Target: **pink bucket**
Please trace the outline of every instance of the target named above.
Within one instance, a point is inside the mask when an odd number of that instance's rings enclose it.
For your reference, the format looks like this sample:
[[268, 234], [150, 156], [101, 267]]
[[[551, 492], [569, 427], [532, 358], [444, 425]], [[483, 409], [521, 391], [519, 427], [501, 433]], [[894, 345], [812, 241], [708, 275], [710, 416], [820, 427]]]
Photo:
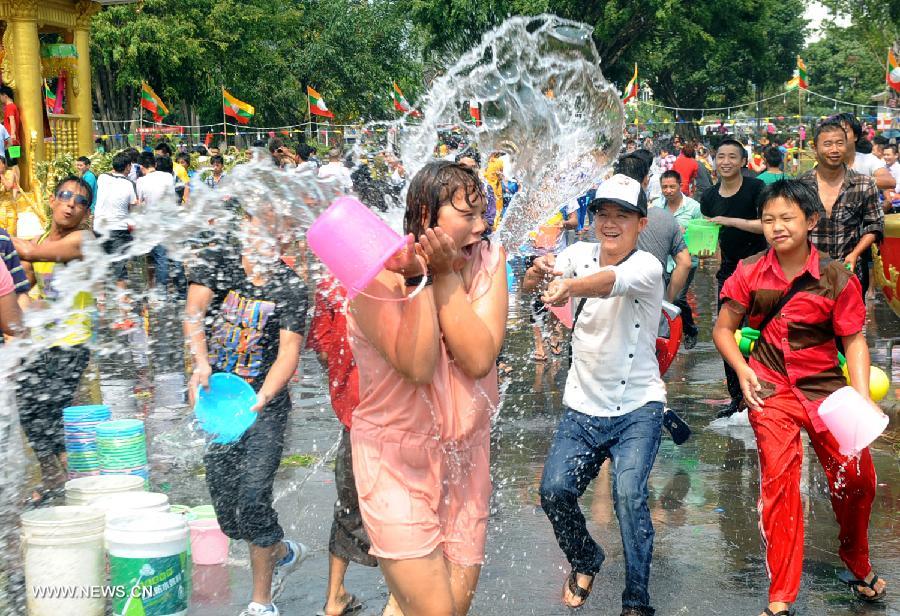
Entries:
[[573, 301], [571, 298], [566, 305], [557, 307], [558, 306], [549, 306], [550, 312], [554, 314], [567, 329], [572, 329], [574, 324]]
[[351, 299], [366, 288], [383, 268], [388, 259], [405, 246], [405, 239], [399, 236], [383, 221], [367, 207], [353, 197], [343, 196], [337, 199], [316, 219], [307, 232], [307, 240], [312, 250], [347, 290], [347, 296]]
[[818, 411], [820, 417], [839, 444], [840, 454], [849, 456], [856, 455], [882, 434], [890, 419], [885, 415], [878, 413], [857, 391], [848, 385], [830, 394], [821, 404]]
[[225, 563], [228, 555], [229, 539], [221, 530], [215, 519], [200, 519], [189, 521], [192, 562], [197, 565], [217, 565]]

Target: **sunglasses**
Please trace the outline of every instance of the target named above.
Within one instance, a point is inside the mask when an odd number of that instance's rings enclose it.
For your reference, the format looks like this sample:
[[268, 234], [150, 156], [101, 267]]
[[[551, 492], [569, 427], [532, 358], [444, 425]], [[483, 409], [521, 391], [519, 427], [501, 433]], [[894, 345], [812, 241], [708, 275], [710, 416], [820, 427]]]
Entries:
[[63, 201], [68, 201], [69, 199], [73, 199], [74, 203], [79, 206], [85, 207], [91, 204], [87, 197], [73, 192], [68, 190], [64, 190], [57, 193], [56, 198]]

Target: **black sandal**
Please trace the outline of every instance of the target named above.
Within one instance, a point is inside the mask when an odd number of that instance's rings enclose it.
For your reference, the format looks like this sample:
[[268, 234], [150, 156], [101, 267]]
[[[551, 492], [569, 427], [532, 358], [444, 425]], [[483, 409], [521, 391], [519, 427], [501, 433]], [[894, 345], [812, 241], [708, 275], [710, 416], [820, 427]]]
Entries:
[[[886, 588], [879, 592], [875, 587], [880, 579], [877, 575], [873, 575], [872, 581], [868, 582], [858, 579], [854, 579], [853, 575], [848, 570], [838, 574], [838, 578], [844, 583], [848, 585], [853, 592], [857, 599], [871, 603], [882, 601], [886, 594]], [[877, 593], [870, 596], [860, 590], [859, 587], [866, 587]]]
[[578, 609], [584, 606], [591, 592], [595, 577], [593, 574], [587, 588], [580, 587], [577, 582], [577, 572], [573, 570], [569, 575], [566, 582], [568, 590], [576, 599], [580, 599], [581, 603], [579, 605], [575, 606], [570, 605], [565, 599], [565, 592], [563, 595], [563, 604], [572, 609]]
[[791, 609], [781, 610], [777, 612], [772, 612], [767, 606], [764, 610], [764, 614], [767, 616], [794, 616], [795, 612]]

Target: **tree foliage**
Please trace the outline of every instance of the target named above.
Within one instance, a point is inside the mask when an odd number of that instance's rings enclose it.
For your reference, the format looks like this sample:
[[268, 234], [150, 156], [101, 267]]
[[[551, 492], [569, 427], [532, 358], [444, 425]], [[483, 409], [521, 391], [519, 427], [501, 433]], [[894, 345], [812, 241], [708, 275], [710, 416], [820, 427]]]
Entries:
[[300, 122], [307, 116], [306, 86], [311, 85], [322, 94], [339, 120], [391, 117], [389, 94], [394, 79], [413, 96], [420, 81], [420, 51], [402, 0], [318, 0], [310, 3], [291, 0], [146, 0], [142, 4], [109, 8], [94, 18], [92, 46], [92, 64], [99, 94], [96, 98], [101, 118], [128, 119], [139, 104], [135, 92], [144, 78], [171, 108], [171, 121], [213, 123], [221, 120], [221, 86], [256, 107], [255, 125], [276, 126]]

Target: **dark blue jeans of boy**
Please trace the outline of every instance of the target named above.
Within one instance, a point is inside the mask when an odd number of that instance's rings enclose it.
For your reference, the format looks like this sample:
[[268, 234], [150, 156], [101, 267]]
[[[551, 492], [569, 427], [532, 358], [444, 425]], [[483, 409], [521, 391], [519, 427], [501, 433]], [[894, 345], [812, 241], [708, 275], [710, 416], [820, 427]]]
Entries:
[[544, 467], [540, 490], [542, 506], [552, 525], [558, 542], [575, 572], [591, 575], [598, 573], [605, 558], [603, 550], [590, 536], [578, 499], [598, 473], [604, 461], [610, 458], [613, 483], [614, 508], [619, 521], [626, 566], [626, 586], [622, 596], [623, 607], [642, 608], [643, 613], [652, 613], [648, 589], [654, 534], [648, 506], [648, 478], [659, 447], [664, 406], [662, 402], [650, 402], [634, 411], [620, 417], [594, 417], [568, 408], [558, 426]]

